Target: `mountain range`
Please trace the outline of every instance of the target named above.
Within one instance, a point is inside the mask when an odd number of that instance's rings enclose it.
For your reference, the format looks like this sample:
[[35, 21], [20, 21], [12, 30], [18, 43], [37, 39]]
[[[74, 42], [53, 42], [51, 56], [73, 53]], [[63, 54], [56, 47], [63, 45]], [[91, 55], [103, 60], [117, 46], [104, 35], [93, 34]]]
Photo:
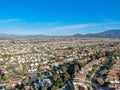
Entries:
[[[120, 38], [120, 29], [118, 30], [119, 29], [115, 30], [108, 30], [103, 32], [91, 34], [84, 34], [86, 35], [80, 34], [75, 34], [68, 37], [98, 37], [103, 38], [101, 37], [108, 38]], [[0, 39], [4, 39], [17, 38], [35, 38], [48, 37], [56, 37], [56, 36], [52, 36], [42, 35], [16, 35], [4, 34], [0, 34]], [[67, 37], [69, 36], [64, 36]], [[59, 37], [58, 35], [57, 38], [58, 37]], [[63, 37], [63, 36], [62, 35], [62, 37]]]
[[108, 30], [103, 32], [92, 34], [84, 34], [86, 35], [79, 34], [75, 34], [71, 37], [99, 37], [112, 38], [120, 38], [120, 30]]

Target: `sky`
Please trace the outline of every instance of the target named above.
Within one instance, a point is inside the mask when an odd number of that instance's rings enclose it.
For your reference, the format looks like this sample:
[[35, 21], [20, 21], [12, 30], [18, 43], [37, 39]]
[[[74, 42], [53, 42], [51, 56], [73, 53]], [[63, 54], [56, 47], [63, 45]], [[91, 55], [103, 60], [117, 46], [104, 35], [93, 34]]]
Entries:
[[59, 35], [57, 36], [66, 35], [70, 35], [78, 33], [83, 34], [92, 33], [96, 33], [106, 31], [104, 30], [120, 29], [120, 0], [0, 0], [0, 33], [2, 34], [6, 34], [25, 35], [34, 35], [38, 34], [49, 35]]

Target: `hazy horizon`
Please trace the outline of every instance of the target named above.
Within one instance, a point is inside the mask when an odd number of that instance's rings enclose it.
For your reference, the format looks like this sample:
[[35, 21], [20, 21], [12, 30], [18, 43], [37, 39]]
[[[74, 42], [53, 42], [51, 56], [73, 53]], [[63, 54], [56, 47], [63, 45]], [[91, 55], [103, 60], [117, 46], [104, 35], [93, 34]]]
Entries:
[[81, 34], [95, 33], [102, 32], [108, 30], [116, 29], [120, 29], [120, 14], [119, 9], [120, 11], [120, 4], [119, 6], [120, 1], [119, 0], [113, 1], [115, 0], [109, 0], [109, 2], [106, 0], [102, 0], [98, 1], [94, 0], [88, 1], [90, 0], [62, 0], [58, 1], [54, 0], [49, 1], [49, 0], [23, 0], [3, 0], [5, 1], [0, 1], [0, 13], [1, 11], [0, 18], [0, 33], [3, 34], [25, 35], [40, 35], [38, 34], [47, 35], [54, 35], [59, 36], [63, 35], [66, 36], [76, 34], [78, 33]]

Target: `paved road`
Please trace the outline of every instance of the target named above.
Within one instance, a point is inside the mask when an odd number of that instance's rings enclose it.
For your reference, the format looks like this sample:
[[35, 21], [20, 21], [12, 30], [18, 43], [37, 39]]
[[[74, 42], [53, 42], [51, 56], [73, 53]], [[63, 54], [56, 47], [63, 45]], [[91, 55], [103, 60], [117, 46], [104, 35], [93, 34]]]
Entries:
[[[93, 90], [100, 90], [100, 86], [97, 82], [97, 77], [98, 79], [97, 75], [98, 76], [97, 72], [95, 72], [91, 78], [91, 85], [93, 88]], [[101, 67], [105, 65], [105, 64], [100, 66], [95, 70], [98, 71], [100, 71]]]
[[[95, 71], [91, 78], [91, 85], [93, 89], [94, 90], [100, 90], [100, 86], [97, 82], [97, 73]], [[97, 71], [101, 69], [99, 68], [103, 65], [99, 66], [96, 70]]]
[[21, 74], [21, 72], [19, 72], [15, 69], [15, 65], [11, 64], [12, 70], [15, 74]]
[[100, 90], [100, 86], [97, 82], [97, 74], [95, 74], [91, 80], [91, 84], [93, 88], [93, 90]]
[[[100, 90], [100, 86], [97, 82], [97, 76], [98, 76], [97, 72], [95, 72], [91, 78], [91, 85], [93, 88], [93, 90]], [[100, 71], [101, 67], [106, 66], [107, 63], [108, 65], [108, 62], [104, 64], [99, 67], [97, 67], [99, 68], [95, 71]]]

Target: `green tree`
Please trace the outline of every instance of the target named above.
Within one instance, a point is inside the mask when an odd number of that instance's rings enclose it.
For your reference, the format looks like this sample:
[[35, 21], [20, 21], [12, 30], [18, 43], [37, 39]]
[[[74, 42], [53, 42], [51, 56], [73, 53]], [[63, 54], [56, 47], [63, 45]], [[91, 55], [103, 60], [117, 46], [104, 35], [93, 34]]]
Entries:
[[70, 78], [70, 74], [69, 76], [68, 72], [65, 72], [63, 76], [64, 78], [64, 82], [68, 81]]
[[53, 80], [55, 81], [59, 78], [61, 77], [59, 76], [61, 75], [57, 74], [53, 76]]
[[7, 66], [6, 70], [8, 71], [12, 69], [13, 68], [9, 65], [10, 66]]
[[63, 73], [67, 72], [67, 67], [66, 66], [62, 66], [62, 69]]
[[53, 85], [51, 89], [52, 90], [57, 90], [59, 88], [57, 86]]
[[47, 90], [47, 87], [43, 87], [42, 90]]
[[57, 79], [56, 84], [59, 88], [63, 87], [64, 83], [61, 77]]
[[79, 66], [77, 65], [78, 64], [74, 65], [74, 72], [77, 72], [79, 70]]

